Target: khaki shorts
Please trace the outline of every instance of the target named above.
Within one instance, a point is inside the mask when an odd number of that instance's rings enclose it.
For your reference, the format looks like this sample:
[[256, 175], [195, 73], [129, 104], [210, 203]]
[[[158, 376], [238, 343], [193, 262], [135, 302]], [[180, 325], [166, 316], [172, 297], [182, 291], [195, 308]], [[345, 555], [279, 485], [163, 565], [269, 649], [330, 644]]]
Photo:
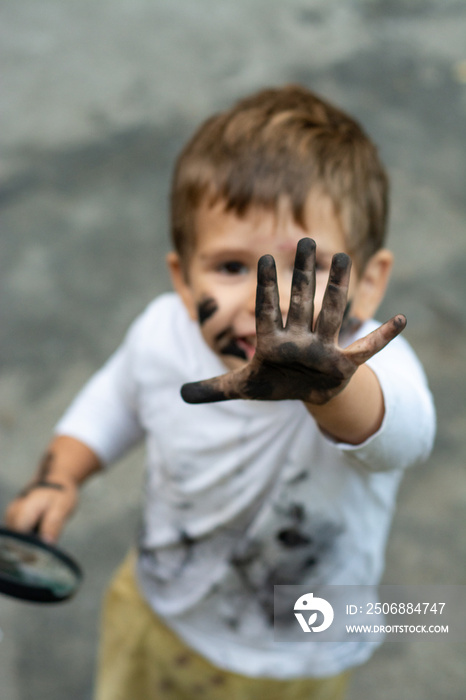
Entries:
[[106, 595], [103, 613], [101, 642], [95, 700], [102, 700], [233, 700], [343, 700], [348, 682], [349, 673], [325, 679], [300, 679], [287, 681], [247, 677], [219, 669], [187, 646], [168, 628], [159, 620], [138, 592], [134, 574], [135, 557], [132, 553], [126, 559], [113, 580]]

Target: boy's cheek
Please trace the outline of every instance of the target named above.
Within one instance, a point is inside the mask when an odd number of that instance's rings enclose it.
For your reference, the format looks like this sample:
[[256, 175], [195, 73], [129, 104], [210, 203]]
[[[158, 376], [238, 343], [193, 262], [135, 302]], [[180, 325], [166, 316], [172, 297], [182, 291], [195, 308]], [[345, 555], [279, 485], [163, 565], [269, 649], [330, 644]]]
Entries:
[[221, 309], [219, 303], [215, 297], [207, 294], [201, 294], [195, 305], [197, 317], [202, 337], [208, 346], [217, 353], [216, 343], [216, 339], [220, 331], [223, 330]]

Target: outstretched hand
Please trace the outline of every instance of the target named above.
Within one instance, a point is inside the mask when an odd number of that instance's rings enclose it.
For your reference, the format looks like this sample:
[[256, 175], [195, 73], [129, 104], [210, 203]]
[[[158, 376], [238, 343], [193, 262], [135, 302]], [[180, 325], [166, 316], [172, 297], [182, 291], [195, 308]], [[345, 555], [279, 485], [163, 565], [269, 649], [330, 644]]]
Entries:
[[276, 270], [273, 257], [267, 254], [259, 259], [256, 301], [256, 322], [257, 344], [255, 355], [244, 367], [207, 380], [184, 384], [181, 389], [182, 398], [189, 403], [204, 403], [232, 399], [277, 400], [296, 399], [315, 405], [325, 404], [343, 390], [359, 367], [383, 348], [405, 328], [407, 318], [398, 314], [368, 335], [343, 349], [337, 344], [346, 306], [351, 264], [350, 258], [344, 253], [334, 255], [320, 314], [313, 328], [315, 285], [315, 241], [306, 237], [298, 243], [293, 274], [290, 305], [285, 327], [280, 310]]

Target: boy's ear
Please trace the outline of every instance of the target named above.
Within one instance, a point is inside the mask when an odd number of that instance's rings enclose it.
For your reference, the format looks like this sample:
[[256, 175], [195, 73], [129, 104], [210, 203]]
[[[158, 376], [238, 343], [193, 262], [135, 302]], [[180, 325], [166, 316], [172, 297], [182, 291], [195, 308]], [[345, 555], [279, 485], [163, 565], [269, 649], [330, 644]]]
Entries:
[[378, 308], [384, 297], [391, 272], [393, 264], [393, 254], [386, 249], [380, 249], [369, 259], [360, 277], [359, 277], [355, 291], [352, 297], [350, 315], [363, 321], [367, 320], [374, 317]]
[[186, 274], [178, 253], [172, 251], [167, 254], [166, 261], [169, 271], [172, 283], [175, 290], [181, 298], [187, 310], [189, 315], [192, 320], [198, 320], [197, 312], [192, 290], [186, 278]]

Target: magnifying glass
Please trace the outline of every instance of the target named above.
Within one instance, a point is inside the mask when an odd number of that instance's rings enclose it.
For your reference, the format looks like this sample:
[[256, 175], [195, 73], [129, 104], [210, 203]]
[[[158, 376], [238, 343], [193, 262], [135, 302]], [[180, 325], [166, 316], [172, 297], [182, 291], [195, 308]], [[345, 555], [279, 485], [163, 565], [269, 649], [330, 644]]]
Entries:
[[79, 566], [67, 553], [56, 547], [46, 543], [35, 535], [20, 533], [0, 526], [0, 593], [17, 598], [38, 603], [51, 603], [60, 602], [68, 599], [76, 593], [82, 580], [82, 572]]

